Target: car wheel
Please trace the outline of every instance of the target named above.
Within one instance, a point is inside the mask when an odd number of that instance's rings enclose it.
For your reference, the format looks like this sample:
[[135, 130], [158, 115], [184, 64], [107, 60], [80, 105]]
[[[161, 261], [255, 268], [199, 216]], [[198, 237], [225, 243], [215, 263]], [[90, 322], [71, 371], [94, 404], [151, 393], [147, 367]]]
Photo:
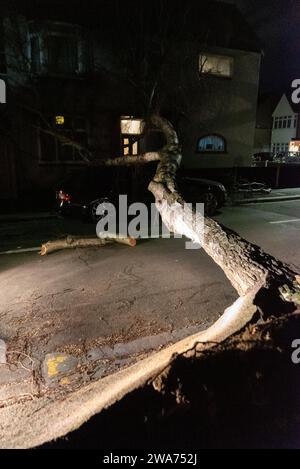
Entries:
[[216, 213], [218, 206], [218, 200], [215, 194], [211, 192], [206, 192], [203, 197], [205, 214], [210, 216]]

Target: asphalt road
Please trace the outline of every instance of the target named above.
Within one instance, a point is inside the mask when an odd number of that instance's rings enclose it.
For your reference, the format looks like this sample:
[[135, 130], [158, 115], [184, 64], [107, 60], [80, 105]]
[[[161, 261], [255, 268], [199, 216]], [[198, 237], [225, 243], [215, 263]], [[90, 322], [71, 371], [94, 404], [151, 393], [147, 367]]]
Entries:
[[[150, 352], [211, 325], [234, 300], [236, 295], [223, 273], [203, 251], [185, 250], [185, 240], [151, 239], [139, 241], [135, 248], [119, 245], [110, 245], [100, 248], [68, 250], [41, 257], [35, 252], [0, 255], [0, 316], [1, 320], [0, 335], [8, 344], [9, 350], [21, 350], [38, 364], [48, 352], [63, 352], [78, 356], [113, 361], [117, 367], [142, 354]], [[94, 226], [70, 220], [45, 220], [3, 224], [0, 231], [1, 250], [37, 246], [43, 241], [67, 234], [93, 234]]]
[[216, 220], [234, 230], [244, 237], [248, 240], [259, 245], [266, 251], [282, 260], [300, 270], [300, 200], [291, 201], [271, 202], [260, 204], [254, 204], [236, 207], [226, 207], [221, 214], [216, 217]]
[[[141, 240], [134, 248], [117, 245], [106, 246], [99, 249], [90, 248], [57, 252], [41, 258], [37, 253], [0, 255], [0, 335], [8, 344], [9, 350], [21, 350], [39, 364], [46, 353], [59, 351], [94, 360], [102, 359], [106, 364], [102, 371], [104, 375], [116, 368], [130, 363], [142, 355], [211, 325], [236, 298], [236, 294], [218, 266], [201, 250], [185, 250], [184, 240]], [[258, 244], [270, 253], [300, 270], [300, 201], [248, 205], [237, 207], [227, 207], [215, 218], [220, 222], [237, 231], [250, 241]], [[70, 220], [45, 220], [1, 224], [0, 239], [1, 250], [37, 246], [43, 241], [67, 234], [92, 234], [95, 227]]]

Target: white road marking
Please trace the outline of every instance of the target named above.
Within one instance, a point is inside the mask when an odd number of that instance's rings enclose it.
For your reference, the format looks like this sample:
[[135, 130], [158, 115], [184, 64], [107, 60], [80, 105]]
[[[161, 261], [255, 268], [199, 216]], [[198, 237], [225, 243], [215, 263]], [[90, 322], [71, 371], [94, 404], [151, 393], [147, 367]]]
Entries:
[[274, 221], [268, 222], [271, 224], [280, 224], [289, 223], [296, 222], [300, 222], [300, 218], [296, 218], [298, 219], [291, 219], [278, 221]]

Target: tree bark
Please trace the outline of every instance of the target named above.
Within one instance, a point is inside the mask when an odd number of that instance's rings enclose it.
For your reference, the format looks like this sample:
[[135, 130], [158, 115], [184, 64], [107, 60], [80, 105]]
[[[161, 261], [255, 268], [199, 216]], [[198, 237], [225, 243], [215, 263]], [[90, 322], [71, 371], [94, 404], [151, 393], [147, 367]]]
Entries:
[[114, 243], [114, 242], [127, 245], [132, 247], [136, 245], [136, 240], [132, 238], [118, 236], [108, 235], [104, 238], [82, 238], [74, 237], [69, 235], [65, 238], [52, 241], [49, 241], [41, 246], [40, 255], [46, 255], [59, 250], [66, 249], [78, 248], [91, 247], [100, 247], [105, 245]]
[[165, 146], [159, 153], [160, 159], [155, 176], [149, 185], [149, 190], [153, 193], [157, 207], [165, 224], [170, 231], [187, 236], [193, 241], [200, 243], [206, 252], [221, 268], [240, 296], [244, 296], [257, 285], [262, 285], [259, 293], [256, 297], [257, 306], [262, 314], [279, 314], [286, 310], [290, 311], [295, 309], [300, 300], [299, 277], [287, 265], [266, 253], [258, 246], [247, 241], [236, 233], [222, 226], [210, 218], [204, 217], [204, 237], [197, 227], [201, 227], [200, 219], [202, 215], [191, 208], [186, 207], [184, 220], [182, 212], [185, 202], [176, 187], [176, 173], [182, 157], [177, 135], [171, 124], [159, 116], [152, 116], [152, 122], [164, 132], [167, 142]]
[[94, 165], [117, 166], [124, 166], [144, 164], [151, 162], [159, 161], [160, 159], [159, 153], [155, 152], [149, 152], [142, 155], [132, 156], [123, 156], [116, 158], [103, 160], [103, 162], [99, 162], [92, 164]]

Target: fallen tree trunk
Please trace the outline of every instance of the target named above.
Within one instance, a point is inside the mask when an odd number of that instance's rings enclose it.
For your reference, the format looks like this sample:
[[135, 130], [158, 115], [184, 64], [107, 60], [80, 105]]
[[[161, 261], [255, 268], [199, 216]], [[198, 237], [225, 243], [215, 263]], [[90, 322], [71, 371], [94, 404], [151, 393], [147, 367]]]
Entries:
[[176, 173], [181, 161], [181, 151], [176, 133], [170, 123], [159, 116], [154, 116], [151, 121], [164, 132], [167, 142], [166, 146], [159, 152], [160, 159], [155, 176], [149, 185], [149, 190], [153, 193], [157, 207], [166, 226], [172, 232], [184, 235], [193, 241], [201, 244], [206, 253], [220, 266], [229, 280], [240, 296], [245, 295], [258, 285], [262, 285], [255, 299], [255, 303], [261, 315], [265, 317], [271, 314], [279, 315], [285, 311], [292, 312], [300, 302], [300, 291], [299, 278], [290, 267], [265, 252], [259, 247], [247, 241], [236, 233], [222, 226], [210, 218], [204, 217], [204, 232], [202, 237], [200, 219], [202, 215], [191, 208], [185, 206], [184, 217], [182, 215], [185, 202], [176, 187]]
[[114, 242], [127, 245], [132, 247], [136, 245], [136, 240], [129, 237], [125, 237], [109, 235], [104, 238], [82, 238], [74, 237], [69, 235], [65, 238], [52, 241], [49, 241], [41, 246], [40, 255], [46, 255], [59, 250], [66, 249], [78, 248], [95, 247], [100, 247], [105, 245], [114, 243]]
[[[134, 428], [134, 411], [141, 410], [141, 424], [136, 434], [142, 434], [147, 425], [145, 417], [150, 421], [150, 431], [159, 436], [157, 441], [163, 444], [165, 435], [158, 432], [171, 416], [175, 416], [166, 432], [169, 437], [177, 433], [182, 444], [182, 427], [188, 437], [187, 447], [201, 445], [201, 438], [211, 434], [211, 444], [215, 446], [215, 435], [218, 430], [222, 442], [228, 430], [233, 431], [235, 438], [243, 428], [248, 439], [248, 422], [256, 424], [261, 415], [263, 423], [265, 418], [269, 429], [277, 424], [279, 435], [287, 422], [287, 416], [294, 416], [298, 426], [300, 412], [297, 394], [299, 375], [291, 359], [291, 345], [295, 331], [299, 329], [300, 314], [297, 307], [300, 303], [299, 278], [288, 266], [209, 218], [204, 218], [204, 237], [197, 229], [197, 217], [203, 217], [191, 209], [186, 218], [182, 217], [183, 198], [176, 189], [176, 174], [181, 158], [181, 154], [176, 133], [168, 121], [156, 116], [152, 121], [165, 132], [167, 144], [159, 153], [159, 162], [155, 176], [149, 186], [164, 222], [171, 231], [185, 235], [196, 242], [202, 241], [202, 247], [222, 269], [239, 294], [239, 298], [230, 306], [216, 323], [207, 330], [185, 339], [121, 371], [89, 384], [76, 392], [62, 398], [60, 405], [46, 397], [23, 404], [19, 404], [0, 410], [2, 422], [2, 447], [31, 447], [66, 434], [78, 427], [93, 415], [119, 401], [118, 407], [125, 409], [124, 416], [131, 414]], [[265, 435], [266, 428], [262, 425], [254, 428], [254, 434]], [[191, 408], [190, 417], [183, 420], [181, 411]], [[117, 418], [114, 428], [120, 427], [120, 412], [112, 412]], [[154, 389], [161, 393], [165, 401], [153, 397]], [[127, 416], [123, 432], [128, 434], [129, 428]], [[160, 419], [157, 426], [151, 424], [158, 415]], [[155, 402], [162, 402], [161, 407], [155, 408]], [[133, 408], [127, 406], [131, 399]], [[177, 447], [171, 439], [171, 447]], [[152, 402], [147, 402], [149, 395]], [[204, 447], [208, 445], [204, 439]]]

